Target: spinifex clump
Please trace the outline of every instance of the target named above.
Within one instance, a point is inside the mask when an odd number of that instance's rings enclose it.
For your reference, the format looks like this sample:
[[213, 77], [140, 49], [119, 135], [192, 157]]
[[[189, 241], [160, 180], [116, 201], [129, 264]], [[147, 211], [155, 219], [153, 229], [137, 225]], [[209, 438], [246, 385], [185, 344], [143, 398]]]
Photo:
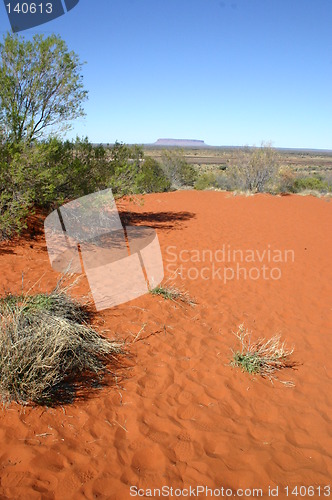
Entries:
[[[281, 342], [280, 336], [276, 335], [267, 340], [264, 338], [251, 342], [251, 335], [241, 324], [238, 331], [235, 335], [240, 342], [241, 346], [241, 351], [233, 351], [233, 359], [230, 365], [240, 367], [242, 370], [251, 374], [258, 374], [271, 380], [269, 381], [277, 380], [276, 373], [284, 368], [294, 368], [296, 363], [288, 359], [294, 351], [294, 349], [288, 350], [285, 346], [285, 342]], [[295, 385], [290, 381], [280, 381], [289, 386]]]
[[0, 300], [0, 396], [4, 402], [16, 401], [22, 403], [34, 402], [40, 404], [51, 403], [69, 391], [72, 395], [83, 379], [97, 384], [107, 372], [107, 366], [114, 356], [122, 352], [121, 345], [102, 336], [88, 324], [89, 309], [68, 295], [68, 288], [62, 288], [58, 285], [50, 294], [42, 293], [34, 295], [8, 295]]

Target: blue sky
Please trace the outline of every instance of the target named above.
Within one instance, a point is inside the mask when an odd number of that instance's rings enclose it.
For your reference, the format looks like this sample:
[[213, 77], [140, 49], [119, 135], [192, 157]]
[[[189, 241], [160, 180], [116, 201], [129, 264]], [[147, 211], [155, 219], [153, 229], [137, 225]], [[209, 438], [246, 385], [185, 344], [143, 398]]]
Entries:
[[[80, 0], [79, 5], [62, 17], [37, 28], [21, 32], [27, 37], [35, 33], [58, 33], [86, 64], [83, 69], [85, 86], [89, 93], [89, 99], [85, 106], [87, 116], [75, 122], [68, 137], [87, 135], [92, 142], [113, 142], [117, 140], [129, 143], [150, 143], [160, 138], [202, 139], [209, 145], [258, 145], [263, 141], [270, 141], [277, 147], [332, 149], [332, 1], [327, 0]], [[4, 6], [0, 6], [0, 20], [2, 34], [10, 29]]]

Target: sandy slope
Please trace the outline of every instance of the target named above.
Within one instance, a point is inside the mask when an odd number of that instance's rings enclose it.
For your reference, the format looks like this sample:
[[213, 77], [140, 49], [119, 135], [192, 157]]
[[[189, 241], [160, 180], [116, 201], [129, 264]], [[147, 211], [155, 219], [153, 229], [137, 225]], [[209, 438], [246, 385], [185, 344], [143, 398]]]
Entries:
[[[175, 281], [197, 299], [196, 307], [180, 306], [149, 295], [104, 312], [101, 316], [109, 335], [133, 341], [128, 368], [119, 372], [125, 379], [86, 400], [58, 409], [12, 407], [0, 412], [0, 498], [31, 499], [69, 499], [73, 498], [130, 499], [130, 484], [149, 489], [167, 485], [180, 488], [201, 485], [217, 488], [263, 488], [266, 493], [269, 486], [279, 485], [279, 498], [287, 498], [281, 489], [285, 486], [328, 485], [332, 472], [332, 367], [331, 327], [332, 323], [332, 202], [311, 197], [258, 195], [251, 197], [234, 197], [224, 193], [187, 191], [146, 196], [143, 207], [127, 202], [122, 215], [125, 223], [149, 225], [157, 229], [164, 256], [167, 277], [182, 264], [170, 262], [184, 250], [189, 250], [181, 257], [196, 259], [205, 250], [216, 251], [222, 249], [258, 251], [261, 259], [265, 250], [293, 251], [294, 258], [284, 262], [269, 262], [266, 254], [262, 261], [240, 263], [248, 270], [264, 265], [279, 269], [280, 279], [265, 279], [252, 270], [252, 279], [235, 279], [224, 282], [223, 267], [236, 267], [237, 261], [213, 263], [222, 268], [219, 275], [209, 275], [213, 262], [184, 262], [183, 279], [178, 275]], [[288, 388], [278, 382], [273, 387], [268, 380], [253, 379], [228, 365], [236, 340], [232, 333], [242, 322], [258, 336], [270, 336], [279, 331], [290, 347], [295, 346], [294, 358], [301, 364], [296, 371], [281, 374], [281, 379], [295, 381], [295, 388]], [[21, 287], [23, 271], [25, 290], [42, 276], [37, 288], [50, 289], [58, 278], [49, 265], [44, 239], [37, 235], [35, 240], [0, 246], [1, 286], [3, 290], [18, 291]], [[88, 288], [83, 281], [76, 293], [85, 294]]]

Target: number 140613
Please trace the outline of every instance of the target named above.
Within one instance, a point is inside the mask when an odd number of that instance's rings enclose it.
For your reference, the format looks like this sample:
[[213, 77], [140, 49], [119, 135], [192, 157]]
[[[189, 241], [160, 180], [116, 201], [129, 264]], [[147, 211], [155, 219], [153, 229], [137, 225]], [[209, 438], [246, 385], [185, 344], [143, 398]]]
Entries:
[[8, 13], [9, 14], [13, 13], [22, 14], [51, 14], [53, 10], [52, 2], [42, 3], [32, 3], [22, 2], [17, 2], [13, 5], [9, 3], [6, 6]]
[[284, 487], [285, 492], [287, 497], [300, 497], [304, 498], [313, 497], [330, 497], [331, 491], [330, 485], [325, 486], [303, 486], [287, 487], [289, 486]]

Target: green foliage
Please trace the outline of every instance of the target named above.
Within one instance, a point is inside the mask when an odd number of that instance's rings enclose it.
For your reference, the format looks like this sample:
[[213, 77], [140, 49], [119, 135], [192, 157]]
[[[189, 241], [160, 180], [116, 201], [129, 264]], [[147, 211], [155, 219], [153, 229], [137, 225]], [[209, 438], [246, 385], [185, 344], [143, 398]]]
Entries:
[[135, 146], [131, 147], [117, 142], [113, 147], [93, 146], [87, 138], [64, 142], [54, 137], [41, 142], [13, 144], [3, 144], [0, 148], [0, 239], [10, 238], [14, 233], [25, 227], [25, 220], [34, 205], [52, 210], [67, 201], [110, 187], [116, 197], [131, 194], [167, 191], [170, 187], [170, 183], [157, 161], [150, 158], [144, 161], [144, 156], [142, 148]]
[[150, 289], [149, 293], [153, 295], [162, 297], [166, 300], [170, 300], [176, 302], [182, 302], [190, 305], [195, 307], [196, 303], [195, 300], [191, 298], [188, 292], [179, 289], [174, 286], [164, 285], [160, 285], [156, 287], [151, 289]]
[[7, 239], [17, 232], [21, 231], [25, 226], [25, 219], [31, 206], [31, 193], [29, 186], [25, 186], [26, 176], [26, 172], [24, 166], [20, 160], [20, 151], [14, 145], [2, 144], [0, 147], [0, 240]]
[[8, 194], [2, 192], [0, 195], [0, 240], [10, 239], [14, 234], [19, 232], [26, 227], [25, 219], [29, 212], [27, 200], [22, 197], [20, 201], [12, 197]]
[[[83, 88], [80, 72], [82, 65], [74, 52], [69, 52], [65, 43], [59, 36], [53, 35], [45, 38], [41, 35], [36, 35], [29, 42], [16, 35], [6, 34], [0, 48], [0, 239], [9, 238], [24, 227], [26, 216], [34, 205], [53, 209], [68, 200], [77, 198], [110, 187], [116, 197], [143, 192], [164, 191], [170, 188], [170, 183], [157, 162], [145, 161], [142, 148], [135, 146], [131, 147], [117, 142], [112, 148], [91, 145], [87, 138], [63, 142], [56, 135], [45, 136], [46, 130], [59, 133], [67, 128], [70, 121], [84, 114], [82, 104], [88, 94]], [[190, 167], [181, 163], [180, 173], [182, 182], [190, 182]]]
[[195, 182], [197, 178], [197, 173], [194, 167], [186, 162], [183, 162], [180, 168], [180, 179], [181, 185], [193, 187]]
[[118, 197], [129, 194], [134, 194], [138, 192], [137, 185], [137, 178], [139, 174], [144, 155], [142, 148], [136, 145], [131, 147], [122, 143], [116, 142], [109, 152], [108, 167], [107, 175], [104, 179], [104, 187], [111, 187], [114, 195]]
[[183, 186], [194, 186], [197, 176], [196, 170], [192, 165], [188, 164], [182, 152], [178, 150], [163, 150], [161, 160], [161, 165], [164, 172], [166, 176], [170, 181], [172, 186], [176, 188]]
[[264, 366], [263, 362], [258, 353], [249, 353], [243, 354], [239, 352], [235, 352], [233, 356], [233, 366], [237, 366], [242, 368], [242, 370], [250, 374], [256, 374], [261, 372]]
[[320, 192], [328, 192], [332, 190], [329, 186], [327, 181], [323, 180], [320, 176], [313, 177], [307, 176], [309, 177], [303, 177], [299, 178], [294, 181], [294, 188], [295, 192], [300, 192], [306, 190], [312, 190]]
[[74, 52], [69, 52], [66, 43], [58, 36], [52, 35], [45, 38], [41, 35], [34, 35], [32, 42], [16, 35], [7, 34], [0, 46], [0, 125], [6, 140], [16, 143], [23, 141], [29, 143], [34, 139], [42, 136], [46, 128], [53, 131], [55, 126], [57, 133], [67, 128], [68, 122], [84, 114], [82, 103], [87, 98], [87, 92], [83, 89], [82, 78], [80, 73], [82, 65]]
[[78, 139], [74, 142], [63, 142], [55, 138], [51, 138], [41, 143], [27, 144], [27, 143], [3, 145], [0, 149], [0, 239], [7, 239], [24, 228], [26, 216], [30, 213], [33, 206], [46, 207], [52, 209], [60, 205], [67, 199], [76, 198], [97, 190], [102, 183], [101, 178], [103, 174], [104, 163], [102, 158], [99, 158], [100, 153], [98, 149], [93, 148], [87, 141]]
[[302, 173], [298, 173], [290, 167], [282, 167], [279, 171], [275, 192], [287, 193], [300, 193], [304, 191], [313, 191], [324, 194], [332, 192], [332, 177], [330, 177], [328, 172], [323, 172], [320, 174], [313, 173], [313, 175], [306, 175]]
[[203, 190], [217, 187], [217, 182], [216, 175], [212, 172], [208, 172], [200, 175], [195, 183], [195, 186], [194, 186], [196, 190]]
[[141, 167], [140, 171], [137, 176], [137, 188], [139, 192], [149, 193], [156, 192], [161, 192], [168, 191], [171, 186], [170, 181], [166, 177], [159, 163], [153, 158], [149, 157], [143, 163]]
[[62, 204], [65, 200], [77, 198], [91, 193], [99, 189], [103, 189], [106, 183], [106, 178], [108, 174], [107, 169], [108, 168], [105, 149], [99, 146], [95, 148], [89, 143], [87, 138], [83, 139], [76, 138], [76, 140], [63, 142], [55, 138], [51, 138], [44, 142], [37, 145], [33, 148], [35, 158], [33, 162], [33, 169], [36, 174], [33, 182], [34, 188], [34, 202], [39, 205], [53, 207]]

